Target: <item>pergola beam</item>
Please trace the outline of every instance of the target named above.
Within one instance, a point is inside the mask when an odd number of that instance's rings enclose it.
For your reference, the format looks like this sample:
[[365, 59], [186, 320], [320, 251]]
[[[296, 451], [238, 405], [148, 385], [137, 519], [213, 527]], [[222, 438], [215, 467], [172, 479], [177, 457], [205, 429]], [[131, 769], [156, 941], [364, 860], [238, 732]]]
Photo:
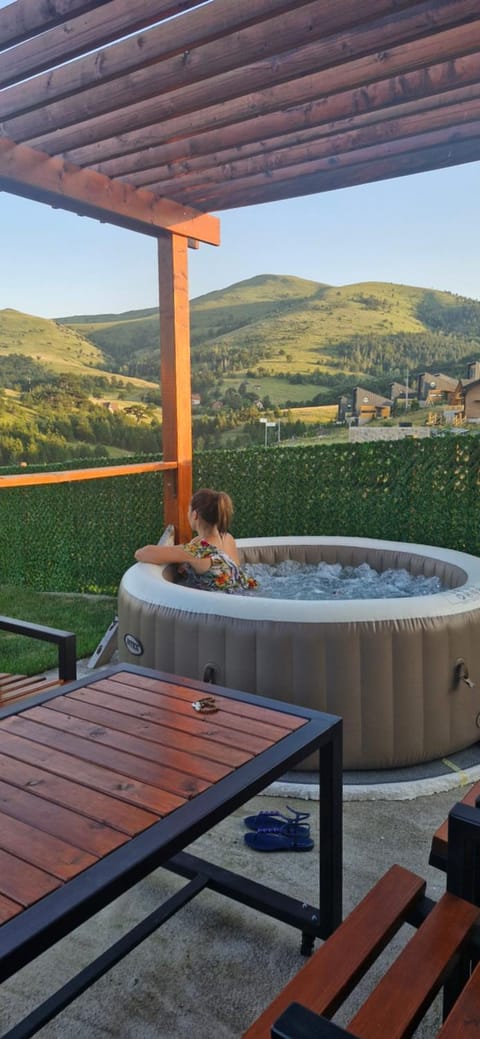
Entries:
[[[444, 87], [454, 82], [455, 70], [466, 56], [470, 57], [478, 78], [480, 42], [480, 18], [470, 24], [433, 35], [428, 39], [390, 48], [386, 53], [380, 52], [300, 77], [292, 82], [278, 83], [259, 90], [250, 78], [251, 66], [243, 72], [249, 83], [249, 91], [246, 96], [238, 81], [236, 89], [241, 91], [241, 96], [231, 97], [232, 77], [238, 77], [236, 71], [223, 78], [225, 100], [219, 105], [219, 85], [215, 79], [198, 86], [189, 99], [190, 112], [182, 114], [182, 106], [187, 103], [187, 91], [175, 91], [165, 98], [161, 97], [123, 111], [121, 136], [113, 136], [111, 132], [116, 126], [115, 120], [109, 124], [108, 137], [100, 140], [105, 117], [100, 117], [94, 124], [82, 123], [75, 131], [67, 129], [55, 132], [45, 139], [49, 149], [65, 148], [67, 157], [79, 165], [97, 165], [120, 155], [159, 143], [208, 132], [218, 132], [244, 121], [254, 122], [263, 117], [276, 115], [282, 133], [293, 125], [301, 126], [302, 110], [296, 111], [297, 106], [316, 107], [317, 112], [323, 107], [327, 118], [332, 96], [337, 98], [346, 110], [348, 106], [349, 92], [357, 91], [360, 112], [368, 107], [370, 97], [374, 98], [377, 82], [381, 93], [392, 92], [391, 105], [395, 102], [395, 76], [398, 80], [398, 97], [408, 96], [408, 75], [417, 73], [417, 83], [428, 82], [428, 69], [442, 66]], [[100, 138], [92, 142], [92, 134]], [[263, 139], [258, 131], [256, 140]], [[135, 127], [130, 126], [136, 118]]]
[[[26, 76], [32, 76], [57, 63], [61, 64], [97, 47], [107, 44], [119, 36], [135, 32], [154, 21], [174, 16], [198, 5], [199, 0], [143, 0], [140, 5], [129, 0], [104, 0], [100, 3], [69, 3], [64, 5], [68, 19], [51, 23], [46, 15], [40, 26], [44, 30], [40, 36], [11, 47], [2, 57], [0, 73], [0, 86], [18, 82]], [[0, 14], [0, 50], [4, 39], [8, 39], [7, 29], [2, 30], [2, 17], [7, 9], [1, 9]], [[36, 12], [45, 6], [35, 1]], [[22, 7], [21, 0], [15, 6]]]
[[[199, 0], [144, 0], [138, 7], [129, 0], [111, 0], [101, 11], [92, 13], [82, 20], [85, 25], [69, 34], [67, 26], [25, 46], [14, 48], [3, 58], [0, 73], [0, 85], [19, 80], [24, 75], [60, 64], [45, 75], [37, 75], [34, 83], [27, 81], [4, 92], [1, 113], [26, 111], [72, 95], [91, 86], [96, 87], [118, 77], [124, 78], [143, 68], [147, 76], [152, 64], [180, 54], [183, 58], [193, 50], [215, 40], [221, 39], [246, 27], [285, 13], [292, 7], [292, 0], [248, 0], [247, 4], [232, 4], [230, 0], [216, 0], [214, 20], [207, 4], [199, 6]], [[75, 46], [75, 53], [80, 54], [94, 45], [96, 49], [67, 68], [61, 64], [74, 56], [71, 49]], [[152, 27], [148, 33], [131, 34], [153, 20], [161, 23]], [[120, 38], [123, 33], [129, 37], [98, 51], [103, 42]], [[194, 8], [186, 19], [170, 18], [188, 8]], [[318, 0], [301, 0], [298, 7], [316, 4]], [[334, 0], [327, 0], [327, 5], [334, 4]]]
[[74, 17], [79, 16], [93, 9], [105, 4], [108, 0], [16, 0], [0, 10], [0, 50], [10, 47], [23, 40], [61, 24]]
[[[159, 179], [151, 174], [143, 173], [130, 175], [129, 182], [137, 186], [147, 187], [167, 196], [179, 190], [184, 194], [203, 185], [212, 185], [232, 180], [239, 181], [250, 176], [287, 177], [289, 168], [314, 165], [320, 170], [348, 162], [364, 161], [364, 153], [373, 147], [381, 158], [387, 151], [410, 150], [423, 138], [433, 144], [473, 136], [480, 130], [480, 96], [468, 103], [454, 104], [434, 110], [391, 119], [335, 134], [327, 134], [310, 139], [308, 132], [291, 139], [276, 138], [254, 155], [239, 156], [235, 150], [215, 153], [209, 157], [169, 166], [164, 178]], [[304, 173], [313, 172], [305, 167]]]
[[242, 190], [230, 187], [228, 193], [222, 192], [220, 187], [215, 197], [210, 199], [213, 209], [226, 210], [230, 208], [239, 208], [268, 201], [277, 201], [293, 197], [299, 197], [362, 184], [439, 169], [480, 160], [480, 139], [478, 135], [471, 140], [457, 142], [449, 142], [425, 149], [421, 152], [411, 151], [379, 160], [354, 164], [343, 169], [332, 168], [328, 171], [289, 179], [273, 185], [269, 179], [266, 188], [244, 186]]
[[[251, 173], [242, 177], [237, 169], [235, 176], [236, 192], [241, 194], [244, 189], [250, 190], [287, 182], [291, 184], [293, 180], [319, 176], [331, 173], [333, 169], [340, 170], [361, 164], [369, 164], [373, 161], [405, 156], [411, 153], [424, 154], [426, 150], [434, 147], [447, 145], [453, 149], [462, 141], [480, 141], [480, 117], [473, 122], [435, 131], [406, 136], [397, 139], [349, 150], [321, 158], [316, 156], [309, 159], [307, 149], [302, 149], [297, 165], [293, 164], [294, 155], [291, 151], [283, 160], [287, 165]], [[182, 189], [182, 195], [188, 200], [190, 193], [209, 207], [213, 198], [217, 207], [219, 195], [225, 182], [221, 175], [217, 177], [212, 171], [202, 182], [200, 174], [192, 186]]]
[[[189, 113], [195, 130], [199, 115], [205, 126], [206, 110], [221, 98], [226, 109], [235, 100], [230, 112], [232, 118], [250, 118], [272, 108], [270, 92], [283, 83], [288, 86], [288, 103], [305, 102], [341, 90], [350, 89], [436, 62], [475, 52], [480, 47], [480, 13], [477, 0], [440, 0], [440, 5], [432, 14], [431, 3], [421, 4], [416, 13], [400, 12], [396, 19], [387, 18], [360, 26], [351, 34], [343, 32], [293, 48], [287, 35], [282, 35], [284, 51], [279, 61], [277, 50], [262, 37], [268, 34], [262, 25], [243, 31], [255, 36], [238, 49], [239, 32], [226, 46], [219, 42], [195, 50], [184, 60], [178, 56], [151, 67], [137, 77], [115, 80], [25, 114], [3, 119], [4, 133], [16, 140], [49, 152], [63, 152], [120, 135]], [[313, 35], [322, 34], [319, 22]], [[432, 33], [432, 17], [438, 31]], [[262, 56], [266, 46], [268, 57]]]
[[172, 169], [177, 165], [186, 169], [195, 168], [204, 161], [210, 165], [210, 156], [215, 156], [214, 162], [225, 161], [224, 156], [234, 156], [239, 159], [305, 141], [331, 136], [378, 123], [380, 132], [383, 124], [388, 136], [390, 120], [413, 114], [434, 113], [452, 105], [473, 101], [480, 96], [480, 54], [474, 54], [457, 60], [433, 66], [374, 84], [370, 87], [340, 93], [300, 106], [291, 111], [279, 111], [206, 133], [184, 136], [183, 120], [169, 124], [176, 131], [175, 138], [167, 143], [141, 147], [139, 141], [138, 149], [90, 167], [109, 176], [126, 178], [132, 183], [148, 183], [148, 170]]
[[219, 223], [216, 218], [196, 210], [157, 196], [149, 191], [136, 189], [124, 183], [112, 180], [101, 174], [80, 169], [57, 158], [53, 158], [22, 145], [0, 138], [0, 189], [110, 223], [156, 237], [160, 231], [165, 230], [180, 236], [215, 245], [219, 245]]

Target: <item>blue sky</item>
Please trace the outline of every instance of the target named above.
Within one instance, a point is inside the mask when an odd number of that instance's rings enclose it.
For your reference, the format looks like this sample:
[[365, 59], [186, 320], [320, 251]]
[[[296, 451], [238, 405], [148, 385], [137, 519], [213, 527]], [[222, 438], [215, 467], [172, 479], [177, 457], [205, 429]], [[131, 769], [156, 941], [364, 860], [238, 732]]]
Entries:
[[[202, 245], [197, 252], [189, 251], [190, 294], [192, 298], [262, 273], [287, 274], [335, 285], [367, 281], [384, 281], [442, 289], [480, 300], [480, 208], [478, 203], [480, 162], [443, 170], [220, 214], [222, 245], [218, 248]], [[0, 309], [9, 307], [43, 317], [122, 311], [156, 306], [158, 302], [156, 245], [155, 240], [0, 192]]]

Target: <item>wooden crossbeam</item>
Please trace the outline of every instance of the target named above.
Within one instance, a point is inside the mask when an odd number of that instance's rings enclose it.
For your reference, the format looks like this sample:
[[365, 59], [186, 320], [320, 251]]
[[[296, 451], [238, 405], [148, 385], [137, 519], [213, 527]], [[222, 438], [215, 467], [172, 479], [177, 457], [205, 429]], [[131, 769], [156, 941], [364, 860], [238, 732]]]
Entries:
[[81, 481], [139, 474], [140, 473], [171, 470], [176, 468], [176, 461], [151, 462], [134, 463], [101, 467], [94, 467], [86, 469], [67, 470], [46, 472], [37, 472], [0, 476], [0, 491], [7, 487], [21, 487], [39, 485], [76, 482]]
[[[480, 104], [476, 119], [463, 125], [453, 123], [442, 129], [410, 134], [405, 130], [398, 138], [373, 139], [371, 144], [363, 147], [347, 146], [339, 152], [333, 143], [331, 150], [322, 143], [305, 146], [298, 150], [292, 149], [279, 153], [274, 161], [268, 156], [255, 165], [250, 162], [245, 164], [232, 164], [231, 173], [228, 166], [221, 166], [219, 171], [212, 170], [179, 180], [178, 190], [187, 203], [193, 197], [207, 208], [211, 208], [211, 200], [218, 201], [219, 185], [223, 186], [226, 181], [234, 181], [233, 193], [240, 193], [245, 189], [249, 190], [286, 181], [291, 182], [300, 177], [318, 176], [362, 163], [366, 164], [412, 153], [419, 153], [436, 146], [455, 145], [463, 141], [480, 139]], [[159, 185], [160, 193], [164, 190], [165, 185]]]
[[78, 169], [71, 164], [5, 139], [0, 139], [0, 190], [4, 190], [102, 220], [156, 237], [161, 230], [214, 245], [219, 245], [219, 223], [217, 218], [157, 197], [151, 192], [136, 189], [124, 183], [107, 178], [102, 174]]
[[304, 166], [304, 172], [308, 173], [308, 165], [313, 164], [319, 169], [328, 169], [334, 164], [346, 164], [347, 155], [350, 163], [371, 158], [368, 150], [374, 148], [378, 157], [398, 149], [435, 144], [449, 139], [453, 131], [455, 140], [478, 135], [480, 115], [480, 90], [479, 96], [472, 101], [455, 104], [400, 118], [379, 121], [357, 129], [351, 129], [338, 134], [328, 134], [312, 139], [311, 131], [293, 136], [287, 142], [282, 138], [273, 139], [262, 149], [258, 148], [256, 155], [241, 156], [233, 149], [184, 163], [170, 164], [163, 178], [147, 172], [130, 175], [129, 182], [166, 195], [191, 190], [199, 185], [221, 183], [226, 179], [240, 181], [244, 178], [265, 174], [272, 177], [284, 169], [287, 177], [289, 168]]
[[47, 0], [16, 0], [0, 10], [0, 50], [12, 46], [22, 40], [27, 39], [52, 27], [62, 24], [68, 19], [81, 15], [106, 3], [106, 0]]
[[[11, 89], [0, 100], [0, 113], [3, 118], [12, 113], [18, 114], [75, 94], [91, 85], [95, 88], [116, 77], [124, 77], [142, 69], [148, 79], [152, 64], [180, 54], [186, 67], [185, 55], [198, 47], [233, 34], [246, 27], [275, 17], [272, 32], [276, 31], [280, 16], [292, 9], [292, 0], [249, 0], [248, 4], [232, 5], [231, 0], [216, 0], [214, 17], [208, 4], [190, 12], [188, 18], [163, 20], [178, 11], [198, 6], [199, 0], [180, 3], [167, 0], [131, 5], [127, 8], [115, 0], [81, 21], [86, 24], [77, 29], [75, 24], [33, 42], [29, 46], [12, 49], [2, 60], [0, 84], [15, 81], [56, 64], [61, 66]], [[67, 66], [60, 64], [87, 49], [92, 52]], [[157, 22], [147, 31], [132, 36], [138, 22], [140, 27]], [[295, 9], [295, 14], [301, 6], [317, 5], [317, 0], [301, 0]], [[120, 40], [102, 50], [104, 41]], [[334, 6], [336, 0], [327, 0], [326, 8]], [[278, 42], [273, 37], [270, 47], [275, 48]], [[138, 86], [139, 75], [134, 79]]]
[[[455, 86], [455, 69], [466, 55], [472, 55], [471, 74], [475, 63], [478, 80], [478, 53], [480, 49], [480, 19], [450, 30], [431, 34], [429, 38], [389, 47], [386, 53], [378, 50], [362, 57], [334, 64], [334, 55], [326, 48], [324, 54], [325, 68], [317, 71], [321, 65], [321, 45], [313, 44], [284, 57], [279, 71], [273, 59], [208, 80], [204, 83], [129, 106], [109, 119], [104, 116], [82, 123], [76, 127], [60, 129], [45, 136], [44, 142], [48, 150], [62, 150], [70, 160], [81, 166], [102, 163], [110, 158], [164, 141], [230, 127], [245, 120], [256, 120], [271, 113], [279, 113], [277, 125], [272, 131], [282, 133], [295, 124], [301, 126], [302, 111], [295, 111], [297, 105], [324, 105], [326, 114], [331, 96], [339, 96], [345, 110], [351, 98], [347, 91], [367, 92], [359, 111], [368, 107], [370, 97], [375, 98], [376, 83], [391, 85], [392, 95], [390, 104], [394, 103], [396, 86], [397, 100], [408, 97], [408, 83], [402, 88], [402, 82], [408, 74], [418, 71], [417, 80], [426, 80], [431, 65], [441, 65], [444, 70], [443, 89]], [[258, 127], [256, 139], [261, 139], [262, 131]], [[450, 66], [451, 80], [445, 80]], [[456, 0], [457, 7], [464, 1]]]
[[241, 207], [264, 202], [303, 196], [376, 181], [444, 168], [480, 160], [480, 141], [478, 137], [471, 140], [457, 142], [453, 141], [417, 152], [407, 152], [402, 155], [352, 165], [344, 169], [318, 173], [272, 184], [269, 180], [265, 187], [247, 188], [236, 192], [233, 186], [226, 194], [219, 189], [217, 195], [210, 199], [213, 209], [217, 210]]
[[[53, 65], [68, 61], [86, 52], [105, 45], [123, 35], [128, 35], [162, 18], [168, 18], [198, 5], [201, 0], [142, 0], [141, 4], [132, 4], [131, 0], [104, 0], [100, 3], [79, 4], [71, 3], [65, 4], [67, 21], [53, 23], [49, 21], [50, 3], [39, 27], [33, 30], [34, 20], [30, 17], [33, 39], [13, 46], [3, 55], [0, 71], [0, 87], [17, 82], [26, 76], [33, 76]], [[6, 13], [3, 8], [0, 12], [0, 49], [7, 32], [7, 26], [2, 27], [2, 16]], [[35, 0], [34, 6], [37, 16], [41, 16], [41, 5]], [[22, 8], [22, 0], [14, 6]]]
[[[103, 57], [104, 75], [98, 74], [98, 54], [94, 54], [88, 79], [76, 73], [75, 67], [51, 72], [6, 92], [0, 111], [6, 134], [17, 141], [42, 147], [41, 138], [50, 133], [87, 120], [95, 113], [95, 124], [106, 112], [113, 121], [112, 129], [120, 131], [127, 114], [124, 110], [172, 91], [178, 92], [174, 110], [194, 110], [218, 97], [237, 96], [245, 92], [244, 66], [249, 66], [249, 89], [261, 88], [268, 83], [281, 81], [291, 77], [291, 65], [295, 63], [296, 75], [331, 63], [345, 52], [347, 30], [343, 31], [335, 0], [324, 0], [323, 4], [307, 5], [230, 34], [227, 41], [222, 39], [207, 40], [214, 33], [207, 22], [205, 44], [169, 56], [168, 43], [164, 46], [162, 33], [156, 43], [157, 30], [151, 29], [140, 54], [136, 48], [130, 62], [143, 65], [133, 77], [123, 72], [127, 56], [122, 59], [123, 49], [133, 49], [131, 40], [108, 49]], [[407, 39], [418, 33], [418, 18], [401, 27], [385, 18], [385, 25], [370, 22], [358, 27], [349, 45], [350, 53], [364, 53], [376, 46], [387, 46], [401, 35]], [[75, 88], [63, 86], [69, 95], [60, 100], [50, 99], [51, 82], [60, 79], [60, 84], [71, 84], [72, 76]], [[24, 98], [23, 104], [32, 109], [24, 114], [12, 115], [12, 101], [19, 95]], [[202, 81], [208, 81], [201, 100], [193, 98]], [[330, 22], [330, 32], [339, 25], [341, 31], [325, 38]], [[472, 4], [475, 0], [456, 0], [456, 4]], [[174, 35], [170, 48], [178, 46]], [[64, 151], [65, 142], [54, 149]], [[122, 53], [116, 57], [118, 47]]]
[[318, 101], [296, 107], [294, 111], [276, 112], [208, 132], [186, 135], [181, 119], [176, 126], [178, 133], [172, 141], [143, 148], [139, 138], [137, 149], [91, 167], [112, 177], [123, 176], [134, 184], [148, 183], [149, 170], [158, 170], [167, 165], [188, 169], [201, 168], [203, 162], [218, 165], [233, 158], [237, 160], [324, 137], [328, 139], [347, 130], [356, 133], [371, 125], [378, 124], [389, 134], [389, 121], [413, 115], [429, 114], [434, 121], [452, 105], [471, 104], [480, 97], [480, 53], [453, 62], [445, 63], [376, 83], [371, 87], [333, 95]]

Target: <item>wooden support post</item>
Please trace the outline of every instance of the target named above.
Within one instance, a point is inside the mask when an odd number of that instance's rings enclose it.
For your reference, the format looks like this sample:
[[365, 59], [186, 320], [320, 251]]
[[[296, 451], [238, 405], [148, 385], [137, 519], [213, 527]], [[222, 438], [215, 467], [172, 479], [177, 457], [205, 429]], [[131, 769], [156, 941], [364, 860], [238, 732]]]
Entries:
[[187, 240], [177, 235], [165, 233], [159, 236], [158, 246], [161, 359], [162, 410], [163, 420], [163, 461], [177, 461], [177, 470], [169, 470], [164, 473], [164, 525], [172, 524], [175, 529], [175, 540], [182, 542], [190, 539], [191, 533], [187, 521], [187, 511], [192, 492], [191, 376], [190, 365], [190, 345]]

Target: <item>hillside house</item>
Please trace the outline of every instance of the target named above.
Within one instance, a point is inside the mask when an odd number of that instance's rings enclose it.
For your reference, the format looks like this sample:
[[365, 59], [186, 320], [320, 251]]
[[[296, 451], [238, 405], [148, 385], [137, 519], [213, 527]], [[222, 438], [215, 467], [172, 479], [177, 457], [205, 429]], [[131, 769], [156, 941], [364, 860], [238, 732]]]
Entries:
[[459, 398], [459, 380], [445, 375], [441, 373], [434, 373], [424, 372], [418, 375], [417, 386], [417, 393], [418, 401], [420, 406], [431, 405], [444, 402], [454, 407], [455, 400]]
[[392, 403], [399, 402], [400, 404], [404, 404], [416, 398], [416, 388], [395, 381], [390, 384], [390, 396]]
[[464, 417], [466, 421], [480, 422], [480, 378], [476, 378], [463, 382], [463, 397]]
[[355, 387], [353, 391], [352, 412], [353, 418], [357, 420], [357, 424], [361, 425], [374, 419], [387, 419], [391, 417], [392, 407], [392, 401], [378, 394], [372, 392], [361, 387]]
[[201, 396], [198, 394], [192, 394], [191, 397], [191, 401], [192, 407], [196, 407], [201, 405]]

